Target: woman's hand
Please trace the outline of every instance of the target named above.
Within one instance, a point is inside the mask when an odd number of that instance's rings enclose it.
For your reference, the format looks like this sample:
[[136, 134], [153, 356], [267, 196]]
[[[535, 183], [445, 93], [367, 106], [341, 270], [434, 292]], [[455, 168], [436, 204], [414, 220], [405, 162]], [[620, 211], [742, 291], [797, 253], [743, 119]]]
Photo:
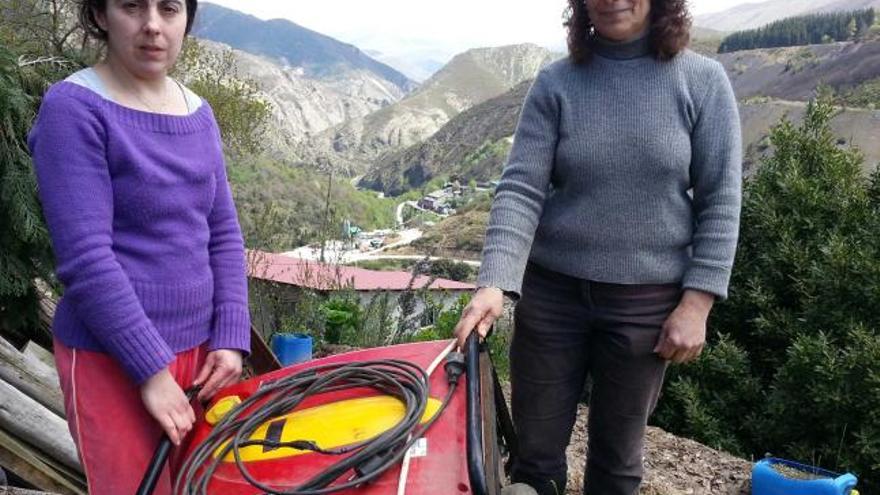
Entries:
[[478, 289], [471, 301], [464, 309], [461, 317], [454, 330], [458, 343], [459, 348], [463, 350], [467, 338], [475, 328], [479, 334], [481, 340], [486, 337], [488, 331], [503, 311], [503, 293], [501, 289], [492, 287], [485, 287]]
[[714, 295], [695, 290], [685, 290], [680, 302], [664, 323], [660, 337], [654, 351], [667, 360], [677, 363], [685, 363], [696, 359], [701, 353], [705, 343], [706, 333], [706, 323], [709, 313], [714, 302]]
[[160, 425], [175, 446], [179, 446], [186, 434], [190, 431], [195, 420], [195, 414], [184, 392], [166, 367], [145, 381], [140, 388], [141, 398], [148, 412]]
[[202, 401], [208, 400], [219, 390], [224, 387], [235, 383], [240, 379], [242, 371], [242, 355], [240, 351], [228, 349], [219, 349], [208, 353], [206, 360], [200, 372], [194, 381], [194, 385], [203, 385], [198, 397]]

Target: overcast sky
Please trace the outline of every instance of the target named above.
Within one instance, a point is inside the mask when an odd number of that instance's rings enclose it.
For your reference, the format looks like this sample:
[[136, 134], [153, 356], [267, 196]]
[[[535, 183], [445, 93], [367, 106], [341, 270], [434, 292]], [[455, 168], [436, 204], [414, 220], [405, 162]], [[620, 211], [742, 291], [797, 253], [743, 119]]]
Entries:
[[[561, 25], [561, 14], [567, 4], [564, 0], [270, 0], [208, 0], [215, 3], [250, 14], [262, 19], [285, 18], [305, 27], [356, 45], [362, 49], [377, 50], [390, 55], [403, 56], [417, 52], [438, 58], [445, 58], [469, 48], [531, 42], [550, 48], [561, 49], [564, 45], [564, 37]], [[691, 0], [693, 14], [700, 14], [718, 11], [748, 2], [744, 0]]]

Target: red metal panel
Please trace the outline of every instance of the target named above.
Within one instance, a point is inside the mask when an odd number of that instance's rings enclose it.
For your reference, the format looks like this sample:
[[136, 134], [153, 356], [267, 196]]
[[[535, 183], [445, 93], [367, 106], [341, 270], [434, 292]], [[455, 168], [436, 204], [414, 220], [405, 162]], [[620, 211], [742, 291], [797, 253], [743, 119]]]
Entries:
[[[408, 495], [470, 494], [466, 456], [466, 420], [464, 376], [461, 382], [448, 407], [427, 433], [427, 451], [425, 456], [411, 458], [406, 491]], [[255, 392], [262, 382], [277, 379], [318, 365], [389, 358], [407, 360], [426, 368], [445, 347], [449, 341], [438, 341], [402, 345], [351, 352], [296, 365], [257, 377], [225, 389], [216, 396], [215, 401], [229, 395], [237, 395], [244, 400]], [[252, 462], [247, 466], [254, 477], [279, 487], [292, 488], [324, 468], [337, 461], [340, 457], [309, 453], [289, 458]], [[223, 463], [216, 473], [209, 487], [212, 494], [235, 495], [254, 495], [260, 493], [243, 479], [233, 463]], [[399, 466], [390, 470], [377, 480], [358, 489], [342, 492], [347, 495], [381, 495], [396, 494], [400, 470]], [[327, 394], [310, 399], [302, 404], [303, 408], [375, 393], [361, 390]], [[441, 364], [430, 379], [430, 396], [441, 400], [448, 390], [445, 374]], [[202, 420], [195, 429], [196, 444], [210, 432], [210, 426]]]

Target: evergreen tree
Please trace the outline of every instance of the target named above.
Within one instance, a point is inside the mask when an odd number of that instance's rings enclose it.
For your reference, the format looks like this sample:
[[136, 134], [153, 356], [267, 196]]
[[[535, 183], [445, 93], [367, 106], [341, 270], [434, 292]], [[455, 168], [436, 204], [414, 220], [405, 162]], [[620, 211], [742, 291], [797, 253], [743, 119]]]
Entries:
[[38, 103], [37, 95], [44, 89], [43, 75], [35, 69], [36, 63], [21, 60], [6, 48], [0, 45], [0, 246], [0, 330], [19, 344], [26, 339], [34, 339], [47, 346], [52, 340], [47, 334], [38, 334], [37, 293], [33, 280], [40, 278], [51, 283], [53, 270], [50, 242], [44, 223], [36, 189], [36, 183], [26, 143], [26, 137], [32, 123]]
[[739, 248], [731, 282], [729, 300], [719, 304], [709, 324], [715, 334], [700, 361], [694, 366], [672, 368], [665, 397], [661, 400], [657, 421], [664, 427], [742, 455], [759, 457], [767, 452], [838, 470], [851, 470], [861, 477], [862, 493], [872, 493], [880, 487], [880, 311], [880, 171], [865, 177], [862, 156], [855, 150], [838, 146], [829, 124], [836, 111], [826, 93], [809, 104], [803, 123], [797, 126], [785, 120], [770, 133], [775, 152], [761, 166], [745, 188]]

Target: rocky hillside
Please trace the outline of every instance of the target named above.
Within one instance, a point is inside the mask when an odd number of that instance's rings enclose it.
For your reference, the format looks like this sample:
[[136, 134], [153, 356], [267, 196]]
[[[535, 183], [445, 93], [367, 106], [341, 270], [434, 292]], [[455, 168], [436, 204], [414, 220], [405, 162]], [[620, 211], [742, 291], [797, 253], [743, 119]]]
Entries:
[[871, 7], [880, 10], [880, 0], [771, 0], [762, 2], [741, 4], [725, 11], [697, 16], [694, 23], [700, 27], [729, 32], [755, 28], [784, 18], [801, 15], [826, 12], [836, 12], [861, 9]]
[[524, 80], [533, 78], [539, 69], [556, 58], [549, 50], [533, 45], [525, 44], [501, 47], [474, 49], [458, 55], [414, 92], [399, 102], [358, 119], [351, 120], [322, 133], [311, 142], [312, 148], [326, 154], [333, 163], [341, 163], [347, 168], [364, 168], [379, 156], [405, 147], [429, 137], [459, 113], [488, 99], [506, 92]]
[[715, 57], [724, 65], [738, 98], [742, 99], [757, 96], [765, 96], [787, 100], [809, 100], [818, 84], [826, 84], [838, 91], [844, 91], [880, 77], [880, 39], [866, 42], [845, 42], [797, 47], [751, 50], [720, 54]]
[[240, 73], [258, 83], [266, 99], [272, 104], [275, 120], [275, 130], [289, 143], [296, 143], [344, 121], [360, 117], [394, 103], [404, 96], [403, 90], [388, 82], [378, 79], [372, 72], [362, 69], [351, 69], [346, 72], [344, 78], [334, 79], [318, 79], [307, 76], [301, 67], [284, 66], [269, 58], [233, 48], [221, 43], [200, 39], [200, 44], [204, 49], [218, 53], [231, 50]]
[[519, 84], [512, 90], [473, 107], [458, 115], [428, 139], [403, 150], [388, 155], [382, 158], [361, 181], [362, 186], [384, 191], [387, 195], [398, 195], [410, 189], [417, 188], [437, 175], [457, 174], [462, 181], [475, 180], [481, 181], [494, 179], [499, 175], [526, 94], [531, 84], [531, 79]]
[[[479, 260], [484, 240], [490, 202], [478, 202], [447, 218], [426, 230], [424, 236], [412, 245], [417, 251], [408, 254], [420, 254], [426, 252], [463, 259]], [[744, 152], [744, 172], [747, 176], [752, 174], [755, 168], [772, 149], [769, 144], [769, 131], [784, 115], [796, 122], [802, 120], [806, 106], [805, 102], [759, 99], [754, 98], [740, 103], [739, 108], [743, 132]], [[880, 133], [880, 110], [845, 108], [832, 121], [833, 133], [839, 137], [838, 144], [842, 146], [854, 145], [859, 148], [865, 157], [865, 172], [869, 173], [880, 165], [880, 142], [877, 138]], [[427, 158], [437, 156], [436, 160], [429, 159], [424, 162], [438, 175], [448, 175], [450, 170], [456, 170], [456, 161], [444, 162], [447, 156], [428, 146], [420, 147]], [[498, 178], [505, 157], [500, 154], [493, 163], [474, 173], [488, 174]], [[499, 122], [499, 128], [512, 128], [515, 124], [515, 116]], [[459, 151], [458, 154], [471, 152], [479, 148], [475, 146]], [[458, 124], [454, 120], [447, 127]], [[438, 135], [447, 132], [445, 127]]]
[[416, 83], [394, 69], [373, 59], [354, 46], [310, 30], [286, 20], [264, 21], [237, 11], [208, 3], [202, 3], [193, 33], [209, 49], [217, 51], [232, 48], [241, 74], [258, 82], [275, 109], [277, 130], [288, 143], [299, 143], [337, 124], [361, 117], [398, 101], [416, 87]]

